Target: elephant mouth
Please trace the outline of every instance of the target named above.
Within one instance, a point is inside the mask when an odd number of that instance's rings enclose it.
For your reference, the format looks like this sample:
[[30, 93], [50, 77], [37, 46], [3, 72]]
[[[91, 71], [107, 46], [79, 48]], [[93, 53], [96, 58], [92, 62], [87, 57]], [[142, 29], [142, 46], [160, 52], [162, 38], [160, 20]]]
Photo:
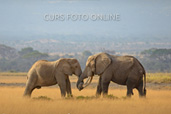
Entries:
[[80, 91], [88, 86], [91, 82], [93, 78], [93, 76], [90, 77], [89, 76], [85, 83], [81, 82], [78, 86], [79, 91]]

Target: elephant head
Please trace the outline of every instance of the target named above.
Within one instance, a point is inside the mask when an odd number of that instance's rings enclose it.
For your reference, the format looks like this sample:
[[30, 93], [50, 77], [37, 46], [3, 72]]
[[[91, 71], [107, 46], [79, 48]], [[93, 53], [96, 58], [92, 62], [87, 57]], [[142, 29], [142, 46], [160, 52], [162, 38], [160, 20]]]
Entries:
[[65, 59], [61, 59], [59, 63], [59, 65], [63, 65], [59, 68], [62, 68], [62, 72], [65, 74], [70, 75], [74, 74], [79, 77], [81, 77], [79, 76], [83, 73], [82, 72], [79, 62], [78, 63], [77, 59], [72, 58], [69, 58]]
[[[86, 87], [90, 84], [92, 80], [94, 75], [98, 75], [102, 74], [111, 63], [111, 59], [109, 55], [106, 53], [102, 53], [94, 55], [93, 55], [89, 57], [86, 63], [86, 65], [85, 69], [81, 75], [78, 81], [77, 82], [77, 87], [80, 91], [81, 90]], [[88, 78], [86, 82], [85, 81], [85, 84], [83, 80], [86, 78]]]

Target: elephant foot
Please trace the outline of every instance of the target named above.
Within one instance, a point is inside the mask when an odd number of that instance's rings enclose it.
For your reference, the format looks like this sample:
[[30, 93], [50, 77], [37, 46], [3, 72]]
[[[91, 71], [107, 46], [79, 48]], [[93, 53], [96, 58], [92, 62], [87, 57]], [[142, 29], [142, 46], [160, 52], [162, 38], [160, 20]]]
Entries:
[[107, 93], [103, 93], [103, 98], [107, 98], [108, 96], [108, 94]]
[[96, 92], [96, 96], [97, 98], [101, 97], [101, 94], [97, 93]]
[[31, 95], [25, 95], [24, 93], [23, 98], [31, 98]]
[[146, 98], [146, 95], [139, 95], [139, 98]]
[[131, 98], [131, 95], [133, 94], [127, 94], [126, 98], [127, 96], [127, 98]]
[[71, 94], [67, 94], [67, 97], [72, 98], [74, 96]]

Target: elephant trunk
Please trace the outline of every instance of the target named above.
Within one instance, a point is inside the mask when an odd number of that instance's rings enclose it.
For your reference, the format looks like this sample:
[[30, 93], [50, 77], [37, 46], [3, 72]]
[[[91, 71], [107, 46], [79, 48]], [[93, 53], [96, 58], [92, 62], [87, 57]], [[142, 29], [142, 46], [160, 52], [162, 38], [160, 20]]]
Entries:
[[83, 74], [82, 74], [77, 82], [77, 87], [80, 91], [86, 87], [90, 84], [93, 78], [93, 76], [89, 77], [88, 78], [84, 84], [84, 81], [82, 80], [86, 79], [82, 77], [84, 77]]
[[82, 76], [83, 75], [81, 75], [78, 80], [77, 83], [77, 88], [80, 90], [84, 89], [83, 88], [83, 84], [84, 84], [83, 80], [84, 80]]

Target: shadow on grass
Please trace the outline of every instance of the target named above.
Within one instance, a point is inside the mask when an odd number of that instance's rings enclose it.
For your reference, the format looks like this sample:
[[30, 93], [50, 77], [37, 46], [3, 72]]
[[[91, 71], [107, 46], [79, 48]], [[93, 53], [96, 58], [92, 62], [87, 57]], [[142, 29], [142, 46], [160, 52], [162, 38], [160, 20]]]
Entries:
[[119, 99], [119, 98], [111, 94], [109, 95], [107, 95], [103, 98], [110, 99]]
[[34, 97], [31, 99], [36, 100], [41, 100], [48, 101], [52, 101], [52, 99], [46, 96], [40, 96], [38, 97]]
[[130, 99], [128, 97], [124, 96], [120, 98], [111, 94], [109, 95], [107, 95], [103, 97], [89, 96], [78, 96], [74, 99], [83, 100], [87, 100], [100, 99], [100, 98], [105, 99], [118, 100], [123, 100]]
[[[128, 97], [124, 96], [120, 98], [115, 96], [111, 94], [109, 95], [107, 95], [103, 97], [89, 96], [78, 96], [72, 97], [74, 96], [70, 97], [66, 97], [63, 99], [68, 100], [92, 100], [97, 99], [97, 100], [102, 98], [103, 99], [119, 100], [123, 100], [130, 99]], [[54, 100], [46, 96], [37, 96], [39, 97], [34, 97], [31, 99], [36, 100], [48, 101], [52, 101]]]
[[81, 100], [88, 100], [97, 99], [99, 97], [93, 96], [77, 96], [76, 99]]

